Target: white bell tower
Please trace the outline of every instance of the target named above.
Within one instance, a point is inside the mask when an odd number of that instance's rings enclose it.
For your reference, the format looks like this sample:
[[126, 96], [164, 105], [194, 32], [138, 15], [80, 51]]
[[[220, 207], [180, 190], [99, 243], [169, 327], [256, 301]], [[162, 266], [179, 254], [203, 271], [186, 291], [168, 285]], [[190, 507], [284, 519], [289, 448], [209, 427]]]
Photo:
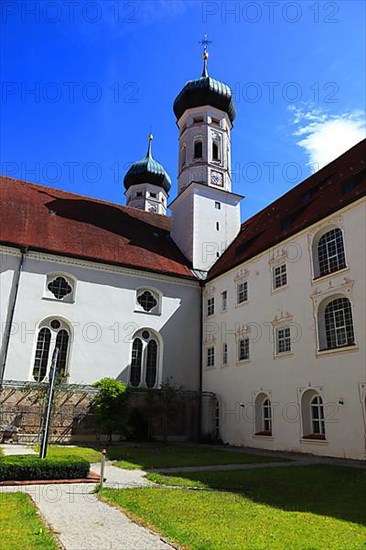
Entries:
[[240, 229], [240, 202], [243, 197], [231, 192], [231, 133], [235, 112], [231, 91], [227, 85], [208, 76], [207, 65], [208, 54], [207, 49], [208, 41], [206, 37], [202, 42], [204, 46], [203, 59], [203, 70], [201, 78], [187, 83], [174, 102], [174, 108], [180, 133], [179, 140], [178, 196], [170, 205], [172, 212], [172, 237], [181, 250], [192, 263], [193, 269], [207, 271], [237, 235]]

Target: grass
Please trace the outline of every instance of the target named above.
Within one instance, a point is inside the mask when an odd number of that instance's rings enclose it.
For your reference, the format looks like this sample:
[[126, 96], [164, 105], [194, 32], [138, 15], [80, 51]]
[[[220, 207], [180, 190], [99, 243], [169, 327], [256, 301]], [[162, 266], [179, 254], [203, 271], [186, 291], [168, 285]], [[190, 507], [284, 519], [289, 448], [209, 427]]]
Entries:
[[314, 465], [266, 469], [218, 472], [195, 472], [174, 477], [154, 475], [155, 480], [183, 486], [202, 486], [203, 490], [181, 490], [165, 488], [113, 489], [102, 489], [101, 496], [107, 501], [120, 506], [134, 518], [151, 527], [171, 540], [192, 550], [266, 549], [317, 550], [325, 549], [354, 550], [366, 547], [366, 515], [365, 511], [366, 471], [352, 468]]
[[[72, 456], [82, 458], [90, 462], [90, 463], [97, 462], [101, 461], [101, 451], [94, 448], [78, 446], [69, 446], [65, 445], [61, 446], [55, 445], [49, 445], [47, 451], [47, 458], [56, 458], [66, 456]], [[39, 446], [33, 448], [38, 453], [39, 451]]]
[[28, 494], [17, 492], [19, 493], [4, 493], [0, 494], [0, 521], [1, 525], [0, 550], [33, 550], [37, 549], [41, 550], [56, 550], [58, 547], [50, 531], [46, 528], [38, 514], [36, 509]]
[[279, 461], [283, 461], [284, 459], [265, 456], [246, 454], [242, 452], [231, 451], [208, 446], [192, 445], [156, 444], [127, 444], [116, 448], [110, 447], [107, 454], [108, 458], [117, 460], [115, 465], [121, 468], [130, 469], [143, 469], [147, 470], [156, 468], [160, 468], [215, 465], [261, 463]]
[[[107, 459], [116, 461], [114, 465], [126, 469], [147, 469], [175, 467], [236, 464], [262, 463], [280, 461], [285, 461], [287, 459], [249, 454], [200, 445], [185, 445], [154, 443], [127, 443], [117, 446], [107, 447]], [[47, 457], [53, 457], [67, 455], [79, 456], [86, 459], [90, 462], [99, 462], [101, 457], [101, 451], [94, 448], [73, 446], [59, 446], [51, 445], [48, 449]]]

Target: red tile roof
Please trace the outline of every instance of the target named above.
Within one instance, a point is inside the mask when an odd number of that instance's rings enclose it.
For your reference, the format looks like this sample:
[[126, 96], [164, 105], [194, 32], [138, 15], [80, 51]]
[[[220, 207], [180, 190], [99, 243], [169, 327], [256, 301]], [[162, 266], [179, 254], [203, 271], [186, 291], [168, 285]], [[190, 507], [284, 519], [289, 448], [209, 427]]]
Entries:
[[32, 250], [43, 251], [61, 255], [156, 272], [186, 278], [193, 278], [188, 261], [183, 255], [170, 237], [170, 218], [67, 192], [6, 177], [0, 177], [0, 242], [16, 246], [27, 246]]
[[358, 144], [329, 164], [314, 174], [264, 209], [242, 224], [239, 235], [209, 271], [208, 279], [212, 279], [242, 263], [340, 209], [366, 194], [366, 139]]

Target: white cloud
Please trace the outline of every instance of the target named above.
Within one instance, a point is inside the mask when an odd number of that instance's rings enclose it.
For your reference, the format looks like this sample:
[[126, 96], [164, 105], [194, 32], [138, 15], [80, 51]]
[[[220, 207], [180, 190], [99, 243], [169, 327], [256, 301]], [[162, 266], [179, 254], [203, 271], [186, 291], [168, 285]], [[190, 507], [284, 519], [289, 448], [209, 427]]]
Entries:
[[293, 135], [302, 137], [296, 144], [304, 149], [309, 158], [308, 164], [315, 171], [321, 168], [336, 158], [366, 137], [365, 113], [362, 111], [355, 111], [338, 114], [330, 114], [318, 109], [305, 110], [292, 106], [288, 107], [294, 117], [293, 124], [298, 127], [293, 133]]

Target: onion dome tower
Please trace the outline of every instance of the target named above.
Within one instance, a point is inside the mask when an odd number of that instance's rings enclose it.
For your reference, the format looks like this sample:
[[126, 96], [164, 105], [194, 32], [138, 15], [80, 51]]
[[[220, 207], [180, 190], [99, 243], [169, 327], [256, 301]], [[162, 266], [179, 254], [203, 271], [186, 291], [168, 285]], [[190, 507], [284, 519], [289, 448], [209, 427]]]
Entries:
[[131, 165], [124, 178], [124, 186], [126, 190], [126, 205], [146, 211], [165, 215], [166, 211], [168, 195], [171, 185], [171, 181], [169, 176], [161, 163], [155, 160], [152, 155], [152, 144], [153, 136], [149, 133], [148, 140], [148, 149], [145, 157]]
[[173, 107], [179, 129], [178, 197], [170, 205], [172, 212], [172, 237], [196, 270], [207, 271], [238, 234], [240, 227], [240, 213], [239, 202], [244, 197], [231, 193], [231, 131], [236, 114], [232, 93], [228, 85], [209, 76], [208, 69], [208, 54], [207, 47], [210, 42], [205, 34], [204, 39], [200, 42], [203, 46], [203, 72], [198, 79], [188, 81], [175, 99]]

